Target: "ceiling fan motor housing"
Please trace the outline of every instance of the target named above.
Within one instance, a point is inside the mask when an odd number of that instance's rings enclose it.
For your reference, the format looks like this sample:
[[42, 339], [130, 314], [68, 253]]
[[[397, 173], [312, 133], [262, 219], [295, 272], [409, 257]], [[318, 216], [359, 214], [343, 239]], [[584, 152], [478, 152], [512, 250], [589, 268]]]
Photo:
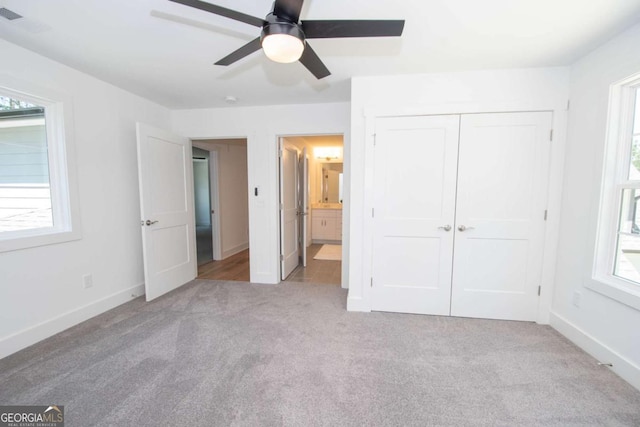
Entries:
[[301, 42], [305, 43], [305, 35], [301, 28], [298, 24], [285, 19], [280, 18], [271, 13], [267, 15], [261, 33], [261, 42], [263, 42], [266, 37], [270, 35], [280, 34], [289, 35], [298, 38]]

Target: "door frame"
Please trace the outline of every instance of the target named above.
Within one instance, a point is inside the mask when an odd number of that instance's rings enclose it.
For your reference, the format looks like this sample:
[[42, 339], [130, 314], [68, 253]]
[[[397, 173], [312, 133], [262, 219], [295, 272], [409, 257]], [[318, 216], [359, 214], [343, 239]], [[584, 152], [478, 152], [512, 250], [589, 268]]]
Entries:
[[[349, 233], [350, 201], [351, 194], [350, 189], [350, 168], [349, 164], [350, 159], [348, 149], [350, 142], [347, 142], [348, 134], [339, 131], [337, 132], [326, 132], [279, 134], [276, 135], [276, 179], [278, 191], [278, 203], [276, 203], [276, 218], [278, 218], [278, 276], [279, 282], [283, 282], [280, 278], [282, 274], [282, 266], [279, 258], [282, 253], [280, 225], [280, 155], [281, 141], [287, 138], [308, 137], [334, 136], [338, 135], [342, 136], [343, 146], [343, 165], [344, 169], [343, 176], [343, 206], [342, 213], [343, 217], [342, 224], [342, 253], [341, 286], [344, 290], [349, 288], [349, 259], [350, 237]], [[309, 219], [307, 233], [311, 235], [311, 220]], [[309, 204], [309, 211], [311, 211], [312, 201]], [[312, 152], [307, 155], [312, 156]]]
[[362, 239], [362, 271], [357, 284], [352, 279], [347, 302], [347, 310], [371, 312], [371, 289], [370, 282], [373, 275], [372, 257], [373, 253], [373, 221], [372, 214], [374, 206], [373, 170], [374, 162], [375, 126], [377, 118], [428, 115], [528, 112], [551, 112], [553, 117], [552, 127], [553, 131], [553, 138], [550, 151], [547, 202], [548, 217], [546, 226], [543, 253], [541, 291], [536, 320], [538, 324], [549, 324], [551, 312], [551, 305], [554, 288], [555, 271], [560, 223], [560, 214], [567, 121], [567, 104], [548, 102], [523, 102], [519, 103], [441, 104], [427, 106], [409, 107], [372, 108], [364, 110], [364, 171]]
[[[216, 212], [212, 216], [212, 227], [213, 261], [219, 261], [223, 259], [222, 244], [222, 231], [220, 223], [220, 181], [219, 150], [215, 148], [205, 148], [201, 143], [196, 147], [209, 152], [209, 167], [210, 189], [210, 208]], [[233, 140], [237, 139], [247, 141], [247, 167], [248, 163], [249, 152], [248, 137], [244, 136], [222, 138], [220, 137], [207, 137], [190, 138], [190, 142], [203, 143], [210, 142], [214, 144], [224, 144], [224, 142], [215, 142], [218, 141]], [[249, 251], [251, 248], [251, 228], [249, 227], [248, 233]], [[251, 215], [251, 204], [249, 200], [248, 207], [249, 219]], [[249, 187], [247, 188], [247, 198], [249, 199]], [[250, 264], [250, 271], [251, 269], [251, 261]]]

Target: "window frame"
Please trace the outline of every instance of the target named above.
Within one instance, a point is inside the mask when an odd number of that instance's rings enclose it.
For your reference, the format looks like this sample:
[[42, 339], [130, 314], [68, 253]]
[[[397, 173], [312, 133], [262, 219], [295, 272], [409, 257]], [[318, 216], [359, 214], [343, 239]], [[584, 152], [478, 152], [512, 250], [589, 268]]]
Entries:
[[44, 107], [50, 191], [52, 210], [53, 226], [5, 232], [0, 233], [0, 253], [77, 240], [81, 238], [80, 221], [78, 203], [73, 132], [72, 105], [69, 97], [28, 83], [0, 75], [0, 92], [4, 95]]
[[629, 180], [634, 112], [634, 108], [640, 108], [636, 103], [636, 91], [640, 89], [640, 72], [612, 85], [610, 89], [604, 164], [602, 180], [596, 248], [592, 278], [585, 283], [586, 287], [640, 311], [640, 283], [614, 275], [620, 222], [622, 193], [626, 189], [640, 189], [640, 180]]

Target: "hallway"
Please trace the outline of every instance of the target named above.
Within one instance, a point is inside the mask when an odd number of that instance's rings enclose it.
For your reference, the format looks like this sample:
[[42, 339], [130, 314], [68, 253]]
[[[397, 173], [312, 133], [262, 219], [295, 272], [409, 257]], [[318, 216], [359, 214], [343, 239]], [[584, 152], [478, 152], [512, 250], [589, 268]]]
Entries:
[[[311, 244], [307, 250], [308, 256], [307, 267], [298, 266], [284, 282], [304, 282], [322, 284], [337, 285], [341, 285], [341, 261], [314, 260], [313, 258], [322, 247], [322, 244]], [[249, 268], [249, 250], [245, 250], [226, 259], [221, 261], [214, 261], [198, 266], [198, 279], [244, 281], [248, 282], [250, 278]]]
[[218, 280], [244, 281], [249, 282], [250, 277], [249, 256], [249, 251], [248, 249], [231, 256], [224, 260], [218, 261], [214, 261], [198, 266], [198, 279]]

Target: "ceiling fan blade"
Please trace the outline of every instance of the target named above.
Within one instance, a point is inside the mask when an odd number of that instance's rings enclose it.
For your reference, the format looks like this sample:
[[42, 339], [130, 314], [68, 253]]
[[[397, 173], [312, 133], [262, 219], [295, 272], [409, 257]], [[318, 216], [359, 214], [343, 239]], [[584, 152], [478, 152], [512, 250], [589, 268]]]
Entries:
[[304, 0], [276, 0], [274, 6], [274, 13], [277, 17], [289, 19], [291, 21], [295, 23], [299, 22], [299, 17]]
[[170, 1], [188, 6], [205, 11], [225, 17], [242, 22], [258, 27], [262, 27], [265, 22], [263, 19], [255, 17], [239, 12], [219, 6], [198, 0], [168, 0]]
[[403, 31], [405, 20], [306, 20], [301, 23], [304, 34], [308, 39], [321, 38], [371, 37], [383, 37], [400, 36]]
[[321, 79], [330, 75], [331, 73], [308, 43], [306, 43], [305, 48], [301, 57], [299, 61], [318, 79]]
[[247, 56], [256, 51], [261, 49], [261, 41], [259, 37], [258, 37], [215, 63], [215, 65], [219, 65], [226, 66], [230, 65]]

